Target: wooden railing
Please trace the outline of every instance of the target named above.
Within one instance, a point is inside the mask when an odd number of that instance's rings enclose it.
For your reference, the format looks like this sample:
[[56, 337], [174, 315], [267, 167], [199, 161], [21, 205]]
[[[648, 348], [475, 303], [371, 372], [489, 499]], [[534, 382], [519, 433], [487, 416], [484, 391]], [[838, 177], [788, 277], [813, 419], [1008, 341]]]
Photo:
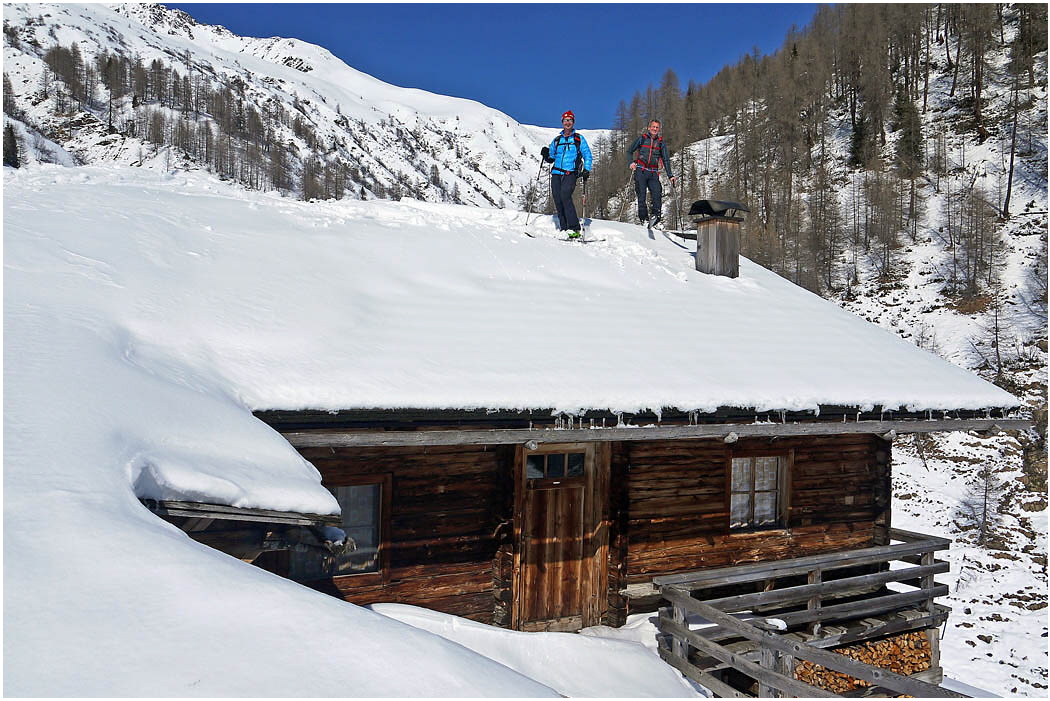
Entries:
[[[935, 559], [935, 552], [949, 548], [949, 540], [891, 528], [890, 538], [900, 543], [820, 555], [658, 577], [653, 580], [670, 606], [660, 610], [659, 628], [667, 637], [661, 647], [661, 657], [688, 676], [721, 696], [747, 696], [691, 662], [694, 657], [713, 658], [726, 667], [735, 668], [758, 682], [758, 696], [833, 697], [837, 695], [795, 679], [795, 660], [805, 660], [893, 692], [920, 697], [964, 697], [933, 684], [854, 660], [824, 648], [907, 630], [934, 628], [946, 619], [948, 608], [935, 604], [935, 598], [947, 594], [949, 588], [934, 581], [934, 575], [948, 571], [948, 563]], [[885, 619], [861, 633], [818, 636], [820, 626], [835, 621], [849, 621], [896, 612], [908, 608], [912, 614], [902, 619]], [[694, 596], [721, 587], [750, 584], [762, 591], [703, 599]], [[826, 573], [847, 568], [861, 568], [875, 571], [823, 581]], [[690, 614], [704, 618], [711, 625], [691, 631], [686, 621]], [[746, 653], [738, 644], [733, 649], [721, 643], [739, 637], [751, 642]], [[807, 642], [785, 632], [800, 625], [808, 629]], [[893, 592], [884, 588], [889, 582], [909, 586], [911, 591]], [[806, 583], [777, 587], [778, 582], [788, 577], [798, 581], [805, 575]], [[770, 609], [783, 609], [767, 619], [760, 611]], [[905, 565], [897, 569], [885, 569], [891, 561]], [[845, 603], [826, 603], [845, 598]]]

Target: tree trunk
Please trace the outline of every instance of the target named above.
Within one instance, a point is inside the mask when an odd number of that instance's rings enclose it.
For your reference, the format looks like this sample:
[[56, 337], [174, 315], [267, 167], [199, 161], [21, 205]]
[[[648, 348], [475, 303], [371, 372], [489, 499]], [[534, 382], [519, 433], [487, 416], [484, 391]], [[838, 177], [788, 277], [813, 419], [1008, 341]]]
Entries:
[[1010, 161], [1007, 188], [1002, 211], [1002, 215], [1005, 219], [1010, 217], [1009, 207], [1012, 188], [1012, 183], [1014, 172], [1014, 164], [1016, 148], [1016, 143], [1018, 116], [1019, 111], [1018, 106], [1018, 86], [1015, 78], [1014, 103], [1014, 115], [1012, 131]]
[[927, 19], [926, 26], [926, 57], [924, 69], [923, 104], [922, 112], [926, 115], [928, 100], [929, 76], [931, 57], [931, 38], [930, 34], [931, 28], [931, 24], [928, 20], [929, 10], [925, 13]]
[[[957, 49], [956, 58], [954, 66], [953, 81], [949, 96], [954, 98], [957, 83], [960, 60], [961, 60], [962, 35], [960, 33], [957, 44]], [[950, 57], [949, 62], [950, 64]]]

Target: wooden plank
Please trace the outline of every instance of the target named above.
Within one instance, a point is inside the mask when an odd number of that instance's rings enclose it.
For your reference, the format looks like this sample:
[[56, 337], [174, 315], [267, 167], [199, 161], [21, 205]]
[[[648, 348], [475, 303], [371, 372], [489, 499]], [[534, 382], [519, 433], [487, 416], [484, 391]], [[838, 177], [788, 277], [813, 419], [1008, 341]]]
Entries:
[[[941, 625], [947, 618], [951, 608], [938, 604], [938, 613], [933, 616], [926, 616], [914, 608], [896, 612], [882, 619], [884, 624], [876, 626], [868, 627], [858, 630], [831, 627], [822, 629], [818, 637], [809, 636], [804, 642], [815, 647], [823, 648], [840, 646], [898, 632], [935, 628]], [[712, 642], [720, 642], [740, 637], [735, 633], [716, 626], [695, 631]], [[802, 633], [784, 635], [785, 639]], [[902, 614], [914, 614], [916, 617], [906, 617]], [[828, 630], [839, 630], [832, 634]]]
[[774, 561], [658, 577], [652, 579], [656, 585], [685, 585], [692, 589], [765, 579], [772, 575], [778, 577], [806, 574], [816, 567], [827, 570], [899, 559], [904, 556], [949, 548], [950, 540], [929, 537], [926, 541], [852, 550], [840, 551], [779, 561]]
[[714, 424], [687, 426], [575, 429], [512, 429], [477, 431], [448, 430], [444, 431], [289, 431], [282, 434], [294, 447], [422, 446], [523, 444], [528, 441], [543, 443], [660, 440], [672, 440], [698, 438], [724, 438], [731, 432], [743, 437], [797, 436], [855, 434], [882, 434], [894, 429], [898, 434], [949, 431], [982, 431], [997, 426], [1004, 430], [1025, 430], [1031, 427], [1031, 421], [1019, 419], [943, 419], [924, 421], [869, 421], [785, 424], [770, 423], [754, 424]]
[[196, 518], [206, 517], [214, 519], [274, 523], [311, 526], [330, 525], [338, 526], [342, 521], [338, 514], [326, 515], [236, 507], [226, 505], [181, 501], [140, 499], [144, 506], [158, 515], [163, 515]]
[[[912, 592], [898, 593], [874, 597], [855, 602], [825, 606], [819, 609], [779, 614], [774, 616], [790, 626], [817, 621], [834, 621], [886, 613], [893, 610], [912, 605], [920, 601], [924, 602], [933, 597], [948, 595], [948, 586], [938, 585], [931, 589], [923, 589]], [[755, 616], [760, 619], [765, 616]]]
[[907, 618], [897, 615], [883, 620], [881, 624], [864, 628], [860, 630], [848, 630], [832, 635], [822, 633], [820, 638], [805, 641], [811, 646], [823, 648], [834, 647], [868, 640], [892, 634], [939, 627], [948, 618], [949, 607], [938, 605], [938, 612], [933, 615], [914, 618]]
[[659, 627], [661, 631], [682, 639], [707, 654], [741, 671], [760, 682], [764, 682], [781, 690], [803, 698], [833, 698], [835, 694], [787, 677], [772, 670], [768, 670], [748, 660], [743, 656], [735, 654], [676, 623], [665, 616], [659, 616]]
[[[774, 650], [767, 647], [760, 647], [759, 652], [759, 664], [765, 669], [773, 671], [785, 676], [779, 666], [779, 654]], [[781, 696], [779, 689], [768, 684], [759, 682], [759, 697], [773, 698]], [[790, 678], [794, 678], [793, 672]]]
[[[946, 561], [933, 565], [861, 575], [825, 582], [818, 581], [812, 584], [801, 585], [763, 592], [707, 600], [703, 602], [722, 611], [738, 611], [755, 607], [796, 603], [831, 594], [846, 594], [893, 582], [899, 582], [918, 577], [949, 572], [949, 565]], [[817, 598], [807, 609], [814, 611], [820, 608], [820, 602]], [[932, 579], [930, 585], [924, 588], [932, 588]]]
[[703, 686], [720, 698], [754, 698], [749, 694], [738, 690], [719, 680], [713, 676], [702, 671], [695, 666], [674, 656], [672, 652], [668, 650], [665, 644], [661, 641], [658, 648], [659, 655], [665, 662], [679, 671], [688, 678]]
[[[791, 641], [769, 631], [761, 630], [752, 624], [729, 615], [694, 599], [685, 592], [667, 586], [664, 591], [665, 598], [702, 616], [706, 619], [729, 631], [773, 649], [845, 674], [907, 694], [919, 697], [964, 697], [966, 696], [870, 665], [797, 641]], [[681, 633], [681, 628], [663, 615], [660, 619], [660, 629], [676, 635]], [[708, 640], [695, 636], [707, 646], [695, 645], [707, 652], [719, 647]], [[723, 660], [750, 674], [737, 664], [744, 661], [739, 659], [735, 661]], [[776, 616], [787, 623], [786, 616]], [[723, 659], [717, 654], [711, 654], [716, 658]], [[764, 681], [772, 682], [768, 675]], [[756, 680], [763, 681], [756, 676]]]
[[[821, 568], [816, 568], [808, 573], [807, 578], [807, 583], [812, 586], [822, 584], [823, 575]], [[807, 610], [814, 611], [822, 607], [822, 603], [821, 594], [819, 590], [807, 601]], [[816, 635], [820, 630], [820, 622], [813, 622], [809, 628], [809, 633]]]

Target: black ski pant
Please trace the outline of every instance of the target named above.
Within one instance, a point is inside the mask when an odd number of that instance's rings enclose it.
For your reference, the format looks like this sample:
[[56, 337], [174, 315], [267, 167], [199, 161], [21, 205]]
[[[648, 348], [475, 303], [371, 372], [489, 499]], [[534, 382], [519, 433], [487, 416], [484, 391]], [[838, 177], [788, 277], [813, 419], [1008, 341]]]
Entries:
[[646, 196], [647, 190], [652, 196], [652, 214], [656, 215], [662, 213], [661, 206], [662, 188], [658, 171], [647, 171], [639, 167], [634, 170], [634, 178], [636, 193], [638, 201], [638, 215], [641, 223], [647, 223], [649, 216], [646, 204]]
[[551, 192], [556, 208], [560, 223], [560, 230], [564, 231], [571, 230], [579, 231], [581, 227], [577, 212], [572, 198], [578, 177], [574, 173], [560, 174], [554, 173], [551, 177]]

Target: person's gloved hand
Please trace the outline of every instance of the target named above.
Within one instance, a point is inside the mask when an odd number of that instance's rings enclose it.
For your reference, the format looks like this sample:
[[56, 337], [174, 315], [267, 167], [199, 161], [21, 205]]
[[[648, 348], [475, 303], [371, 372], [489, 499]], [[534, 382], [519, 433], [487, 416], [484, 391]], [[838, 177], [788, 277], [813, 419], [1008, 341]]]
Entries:
[[580, 174], [581, 179], [585, 181], [589, 178], [590, 172], [589, 170], [585, 169], [583, 169]]
[[546, 162], [550, 162], [551, 160], [549, 153], [549, 147], [544, 146], [541, 150], [541, 155], [542, 159]]

